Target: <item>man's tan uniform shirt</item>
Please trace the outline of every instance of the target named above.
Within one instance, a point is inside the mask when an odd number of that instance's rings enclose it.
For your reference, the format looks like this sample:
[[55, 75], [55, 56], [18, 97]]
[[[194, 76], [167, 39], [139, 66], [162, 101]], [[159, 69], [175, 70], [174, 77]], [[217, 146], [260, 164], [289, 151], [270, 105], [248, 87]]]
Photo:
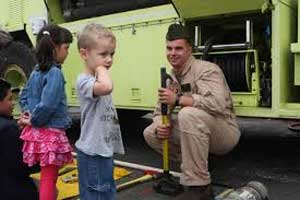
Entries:
[[[191, 96], [194, 102], [193, 107], [198, 108], [205, 111], [211, 115], [215, 117], [221, 118], [238, 127], [236, 123], [236, 119], [233, 108], [233, 104], [231, 95], [230, 90], [223, 74], [223, 73], [219, 67], [213, 63], [197, 59], [192, 56], [187, 62], [181, 72], [177, 72], [173, 69], [171, 73], [174, 80], [169, 82], [168, 87], [175, 92], [182, 95], [187, 96]], [[158, 104], [154, 114], [154, 121], [161, 120], [160, 104]], [[175, 109], [172, 107], [170, 113]]]
[[[181, 160], [181, 164], [182, 176], [180, 180], [183, 185], [195, 186], [200, 185], [206, 185], [211, 182], [208, 170], [208, 153], [219, 154], [225, 154], [232, 150], [238, 142], [240, 137], [240, 132], [238, 127], [233, 109], [233, 104], [230, 91], [223, 74], [220, 68], [215, 64], [190, 57], [184, 66], [181, 72], [173, 70], [171, 75], [174, 80], [169, 82], [168, 87], [178, 94], [193, 97], [193, 107], [182, 107], [177, 113], [175, 108], [170, 108], [171, 135], [169, 139], [170, 149], [170, 157], [175, 160]], [[153, 123], [145, 129], [144, 134], [145, 139], [148, 144], [157, 151], [161, 153], [162, 147], [161, 140], [156, 137], [156, 129], [161, 120], [160, 104], [158, 104], [154, 114]]]

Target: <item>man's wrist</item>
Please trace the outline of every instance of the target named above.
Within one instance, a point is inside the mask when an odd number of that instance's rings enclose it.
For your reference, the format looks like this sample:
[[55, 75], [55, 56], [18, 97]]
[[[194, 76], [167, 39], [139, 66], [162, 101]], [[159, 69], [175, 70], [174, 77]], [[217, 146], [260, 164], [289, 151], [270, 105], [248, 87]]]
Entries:
[[182, 96], [183, 95], [177, 95], [176, 98], [175, 102], [175, 106], [181, 106], [181, 104], [180, 100]]
[[186, 107], [187, 106], [192, 107], [194, 105], [194, 101], [192, 97], [188, 96], [181, 96], [180, 101], [180, 106], [182, 107]]

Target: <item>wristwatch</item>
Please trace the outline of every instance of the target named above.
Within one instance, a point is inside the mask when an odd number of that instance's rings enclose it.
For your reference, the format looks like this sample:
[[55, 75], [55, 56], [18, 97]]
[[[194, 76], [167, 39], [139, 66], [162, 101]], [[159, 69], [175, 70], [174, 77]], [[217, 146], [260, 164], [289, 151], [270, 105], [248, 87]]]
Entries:
[[180, 103], [180, 97], [183, 95], [180, 94], [176, 96], [175, 106], [178, 107], [176, 106], [181, 106]]

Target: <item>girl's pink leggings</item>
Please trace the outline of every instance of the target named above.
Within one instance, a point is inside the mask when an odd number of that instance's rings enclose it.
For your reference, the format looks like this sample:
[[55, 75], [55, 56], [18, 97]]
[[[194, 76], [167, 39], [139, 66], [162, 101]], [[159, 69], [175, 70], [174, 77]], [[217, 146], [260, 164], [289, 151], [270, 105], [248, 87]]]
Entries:
[[56, 183], [58, 175], [58, 166], [54, 165], [49, 165], [41, 167], [41, 173], [39, 195], [39, 200], [56, 200], [57, 196], [56, 187]]

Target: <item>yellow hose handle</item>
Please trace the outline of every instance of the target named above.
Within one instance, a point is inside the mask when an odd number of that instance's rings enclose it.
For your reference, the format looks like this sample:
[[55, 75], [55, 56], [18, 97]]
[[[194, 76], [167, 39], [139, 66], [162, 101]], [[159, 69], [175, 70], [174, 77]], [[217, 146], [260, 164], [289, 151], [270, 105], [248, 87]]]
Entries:
[[[168, 139], [163, 139], [162, 143], [163, 155], [163, 167], [164, 173], [169, 173], [169, 148]], [[161, 108], [162, 122], [163, 125], [169, 125], [168, 114], [168, 105], [166, 104], [161, 104]], [[161, 81], [161, 87], [163, 88], [167, 88], [167, 81], [170, 77], [171, 76], [167, 74], [166, 69], [165, 67], [164, 67], [160, 69]]]
[[[163, 168], [164, 172], [168, 172], [169, 170], [169, 144], [168, 139], [164, 139], [163, 142], [163, 148], [162, 146], [163, 150]], [[162, 116], [162, 121], [163, 125], [168, 125], [169, 123], [168, 117], [165, 115]]]

